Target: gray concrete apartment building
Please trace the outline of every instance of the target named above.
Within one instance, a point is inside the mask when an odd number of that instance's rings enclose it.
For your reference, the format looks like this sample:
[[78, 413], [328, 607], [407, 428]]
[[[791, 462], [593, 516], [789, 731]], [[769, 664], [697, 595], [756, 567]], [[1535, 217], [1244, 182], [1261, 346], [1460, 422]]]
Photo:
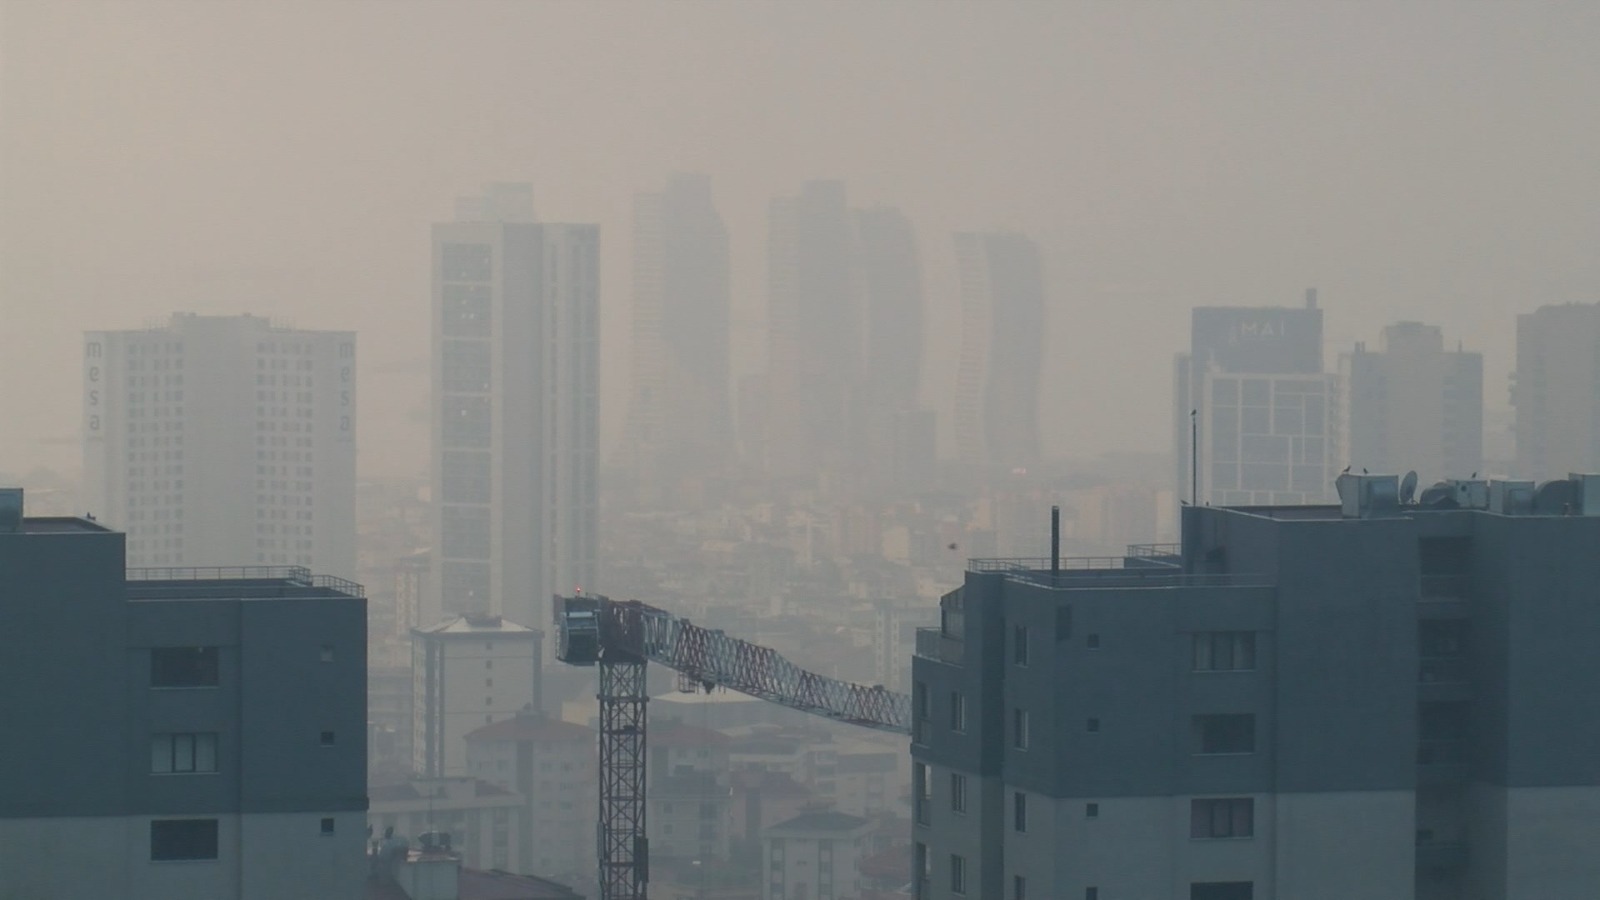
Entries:
[[1563, 900], [1600, 894], [1600, 611], [1600, 476], [1575, 476], [1549, 483], [1457, 481], [1423, 492], [1419, 503], [1401, 504], [1395, 476], [1342, 476], [1340, 506], [1184, 508], [1182, 545], [1136, 548], [1118, 565], [1052, 568], [1051, 560], [972, 561], [963, 586], [941, 600], [941, 626], [920, 631], [913, 671], [914, 880], [918, 898], [982, 897], [986, 900]]
[[0, 661], [0, 854], [0, 897], [6, 900], [111, 897], [133, 900], [250, 900], [359, 898], [366, 875], [365, 603], [360, 586], [293, 568], [126, 570], [125, 535], [83, 518], [22, 518], [21, 490], [0, 491], [0, 632], [12, 638]]

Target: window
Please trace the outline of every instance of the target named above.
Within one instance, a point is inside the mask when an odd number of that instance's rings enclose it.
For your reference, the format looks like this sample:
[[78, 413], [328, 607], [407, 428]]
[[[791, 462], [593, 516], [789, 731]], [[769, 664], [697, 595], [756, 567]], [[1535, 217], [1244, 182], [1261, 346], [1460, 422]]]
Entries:
[[1086, 645], [1088, 649], [1100, 649], [1101, 645], [1100, 636], [1097, 634], [1090, 634], [1086, 636]]
[[1191, 882], [1190, 900], [1253, 900], [1253, 882]]
[[913, 765], [914, 812], [918, 824], [927, 825], [931, 823], [931, 808], [927, 765], [918, 762]]
[[155, 820], [150, 823], [150, 860], [155, 861], [214, 860], [218, 858], [218, 819], [172, 819], [168, 820]]
[[951, 773], [951, 807], [954, 812], [965, 813], [967, 808], [966, 779], [964, 775], [957, 773]]
[[1218, 632], [1198, 632], [1193, 635], [1193, 671], [1245, 671], [1255, 669], [1255, 633], [1247, 631], [1222, 631]]
[[178, 774], [213, 773], [217, 771], [217, 733], [163, 733], [152, 735], [151, 770], [152, 774]]
[[1100, 720], [1097, 718], [1090, 718], [1086, 720], [1086, 731], [1090, 733], [1098, 733], [1100, 730]]
[[332, 731], [322, 731], [320, 735], [320, 742], [321, 746], [328, 747], [334, 746], [335, 742], [335, 733]]
[[950, 707], [950, 727], [953, 732], [964, 733], [966, 729], [966, 707], [964, 694], [954, 690], [951, 694]]
[[1251, 714], [1214, 714], [1193, 716], [1194, 754], [1218, 754], [1251, 753], [1255, 752], [1255, 716]]
[[1022, 709], [1013, 709], [1013, 748], [1020, 750], [1026, 750], [1029, 745], [1029, 715], [1027, 711]]
[[1027, 900], [1026, 883], [1026, 879], [1020, 875], [1013, 876], [1012, 900]]
[[1013, 642], [1013, 662], [1019, 666], [1028, 666], [1028, 628], [1024, 625], [1018, 625], [1014, 627]]
[[1220, 798], [1216, 799], [1196, 799], [1191, 801], [1191, 839], [1203, 839], [1248, 838], [1253, 836], [1253, 798]]
[[1027, 832], [1027, 795], [1023, 792], [1014, 792], [1013, 807], [1013, 822], [1014, 830], [1018, 832]]
[[926, 684], [921, 681], [914, 681], [912, 693], [913, 709], [913, 743], [926, 744], [928, 739], [930, 726], [929, 721], [931, 717], [929, 696]]
[[966, 890], [966, 871], [964, 857], [953, 853], [950, 858], [950, 886], [952, 893], [965, 894]]
[[167, 648], [151, 648], [151, 686], [158, 688], [214, 687], [219, 685], [218, 647], [171, 647]]
[[1085, 887], [1085, 900], [1099, 900], [1098, 888], [1093, 886]]
[[320, 661], [324, 663], [330, 663], [334, 661], [334, 650], [332, 645], [325, 644], [320, 646]]
[[1090, 802], [1085, 805], [1085, 818], [1098, 818], [1100, 810], [1098, 803]]
[[1055, 608], [1055, 637], [1057, 641], [1067, 640], [1071, 638], [1073, 629], [1072, 608], [1068, 604]]
[[325, 817], [320, 819], [320, 833], [325, 836], [329, 836], [335, 834], [335, 819], [332, 817]]

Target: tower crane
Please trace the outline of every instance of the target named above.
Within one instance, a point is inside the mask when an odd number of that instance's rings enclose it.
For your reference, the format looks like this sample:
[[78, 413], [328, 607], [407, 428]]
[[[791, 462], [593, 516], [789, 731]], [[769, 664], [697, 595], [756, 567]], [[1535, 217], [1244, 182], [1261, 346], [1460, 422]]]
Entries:
[[911, 701], [907, 695], [821, 676], [796, 666], [774, 650], [709, 629], [639, 601], [615, 601], [597, 594], [554, 598], [559, 660], [574, 666], [599, 666], [599, 813], [598, 846], [600, 900], [647, 900], [648, 846], [645, 830], [646, 746], [646, 663], [652, 661], [678, 671], [680, 683], [711, 689], [719, 686], [815, 715], [858, 726], [909, 736], [911, 728]]

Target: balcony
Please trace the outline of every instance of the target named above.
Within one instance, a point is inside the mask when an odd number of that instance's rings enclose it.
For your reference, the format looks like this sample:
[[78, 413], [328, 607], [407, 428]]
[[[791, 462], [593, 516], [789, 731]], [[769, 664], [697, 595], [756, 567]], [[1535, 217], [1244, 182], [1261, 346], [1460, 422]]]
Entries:
[[916, 655], [922, 658], [958, 666], [964, 663], [964, 641], [946, 637], [938, 627], [924, 627], [916, 629]]
[[1469, 578], [1463, 575], [1423, 575], [1420, 580], [1419, 618], [1430, 619], [1454, 619], [1467, 618], [1469, 614], [1467, 603]]

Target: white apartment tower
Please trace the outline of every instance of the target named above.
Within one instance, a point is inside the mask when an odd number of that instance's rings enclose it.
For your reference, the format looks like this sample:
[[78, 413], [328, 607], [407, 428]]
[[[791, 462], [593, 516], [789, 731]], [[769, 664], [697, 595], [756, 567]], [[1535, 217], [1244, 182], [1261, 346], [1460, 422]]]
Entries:
[[595, 571], [598, 429], [598, 226], [536, 223], [527, 186], [493, 185], [482, 196], [458, 202], [458, 220], [433, 227], [433, 428], [434, 566], [424, 624], [450, 613], [494, 614], [536, 629], [548, 618], [551, 595], [590, 585]]
[[530, 712], [530, 697], [537, 698], [542, 661], [541, 633], [492, 615], [457, 616], [412, 631], [412, 671], [413, 685], [412, 738], [414, 774], [426, 777], [454, 777], [468, 775], [466, 735], [480, 727]]
[[180, 312], [163, 325], [139, 330], [89, 332], [85, 334], [83, 453], [87, 509], [101, 521], [126, 532], [129, 567], [292, 565], [351, 579], [355, 572], [355, 448], [356, 402], [355, 338], [352, 332], [304, 331], [277, 326], [256, 316], [206, 316]]

